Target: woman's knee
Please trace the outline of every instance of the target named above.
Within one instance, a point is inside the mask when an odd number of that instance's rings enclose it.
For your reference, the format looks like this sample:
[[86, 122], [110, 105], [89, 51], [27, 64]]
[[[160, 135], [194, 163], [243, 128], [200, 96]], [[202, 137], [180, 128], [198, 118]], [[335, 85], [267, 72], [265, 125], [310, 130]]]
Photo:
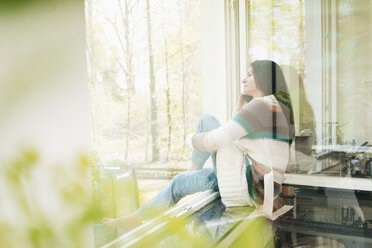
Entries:
[[170, 183], [172, 184], [179, 183], [179, 182], [184, 180], [185, 176], [185, 173], [188, 173], [186, 172], [182, 173], [181, 173], [177, 175], [172, 179]]
[[190, 172], [182, 173], [178, 175], [173, 178], [169, 185], [171, 194], [174, 201], [176, 203], [182, 198], [187, 195], [206, 190], [211, 189], [215, 189], [217, 183], [217, 179], [213, 170], [214, 169], [201, 169], [203, 170], [198, 170]]
[[200, 118], [198, 123], [197, 132], [206, 132], [210, 131], [219, 127], [220, 125], [219, 121], [212, 115], [207, 114], [203, 114]]
[[187, 176], [185, 175], [189, 172], [184, 172], [186, 173], [181, 173], [175, 176], [171, 181], [169, 186], [171, 187], [173, 193], [180, 193], [177, 191], [180, 191], [183, 187], [183, 185], [185, 185], [187, 179], [186, 178]]
[[187, 183], [186, 180], [186, 173], [182, 173], [177, 175], [171, 180], [171, 181], [169, 185], [171, 196], [173, 203], [176, 204], [179, 200], [185, 196], [185, 187]]
[[216, 118], [215, 116], [208, 114], [202, 114], [200, 118], [199, 117], [199, 122], [206, 123], [219, 123], [219, 122]]

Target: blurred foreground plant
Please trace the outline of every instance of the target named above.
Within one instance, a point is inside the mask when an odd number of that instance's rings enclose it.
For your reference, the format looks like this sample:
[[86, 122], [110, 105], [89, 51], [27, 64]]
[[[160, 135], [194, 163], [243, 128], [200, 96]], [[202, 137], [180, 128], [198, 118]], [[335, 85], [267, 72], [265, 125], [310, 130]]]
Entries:
[[256, 218], [245, 228], [243, 230], [231, 243], [228, 247], [235, 248], [244, 247], [252, 247], [269, 248], [274, 247], [274, 235], [271, 224], [269, 221], [262, 216]]
[[84, 155], [80, 156], [75, 163], [71, 165], [45, 164], [36, 150], [30, 148], [21, 150], [18, 156], [2, 166], [0, 173], [0, 199], [2, 203], [0, 207], [0, 247], [92, 247], [91, 225], [92, 220], [101, 216], [99, 208], [92, 204], [90, 171], [92, 167], [89, 158]]

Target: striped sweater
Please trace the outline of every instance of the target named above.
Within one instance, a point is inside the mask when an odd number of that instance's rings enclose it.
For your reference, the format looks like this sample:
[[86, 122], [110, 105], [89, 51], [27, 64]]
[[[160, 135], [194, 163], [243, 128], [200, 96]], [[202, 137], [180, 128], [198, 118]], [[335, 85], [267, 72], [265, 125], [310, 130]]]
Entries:
[[289, 155], [289, 145], [292, 138], [289, 132], [289, 127], [282, 109], [273, 95], [260, 98], [256, 98], [243, 106], [242, 110], [237, 113], [232, 119], [217, 129], [204, 133], [194, 134], [192, 137], [192, 147], [197, 150], [210, 152], [217, 151], [217, 174], [219, 187], [222, 200], [227, 206], [254, 205], [261, 203], [263, 199], [257, 199], [257, 194], [252, 189], [259, 187], [263, 190], [263, 177], [272, 171], [273, 179], [279, 186], [284, 180], [283, 175], [288, 163]]

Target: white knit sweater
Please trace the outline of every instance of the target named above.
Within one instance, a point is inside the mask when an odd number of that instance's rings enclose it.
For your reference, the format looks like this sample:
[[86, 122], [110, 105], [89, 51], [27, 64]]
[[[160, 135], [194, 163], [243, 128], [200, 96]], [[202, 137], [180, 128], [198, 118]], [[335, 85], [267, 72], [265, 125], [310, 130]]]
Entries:
[[248, 187], [246, 175], [246, 167], [244, 164], [244, 157], [242, 151], [237, 148], [233, 145], [222, 148], [220, 148], [217, 153], [217, 174], [219, 189], [222, 201], [226, 206], [242, 206], [247, 205], [254, 206], [254, 201], [250, 197], [248, 192]]

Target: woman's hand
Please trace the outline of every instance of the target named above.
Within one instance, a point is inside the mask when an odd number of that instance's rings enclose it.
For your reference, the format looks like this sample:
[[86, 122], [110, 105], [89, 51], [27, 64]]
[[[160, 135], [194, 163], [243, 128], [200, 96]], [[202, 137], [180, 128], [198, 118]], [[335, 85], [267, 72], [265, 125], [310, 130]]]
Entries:
[[236, 112], [238, 112], [242, 109], [243, 105], [249, 102], [249, 99], [250, 97], [246, 95], [241, 94], [239, 97], [237, 105]]
[[185, 143], [189, 148], [194, 149], [192, 145], [192, 138], [194, 134], [194, 133], [190, 134], [186, 137]]

